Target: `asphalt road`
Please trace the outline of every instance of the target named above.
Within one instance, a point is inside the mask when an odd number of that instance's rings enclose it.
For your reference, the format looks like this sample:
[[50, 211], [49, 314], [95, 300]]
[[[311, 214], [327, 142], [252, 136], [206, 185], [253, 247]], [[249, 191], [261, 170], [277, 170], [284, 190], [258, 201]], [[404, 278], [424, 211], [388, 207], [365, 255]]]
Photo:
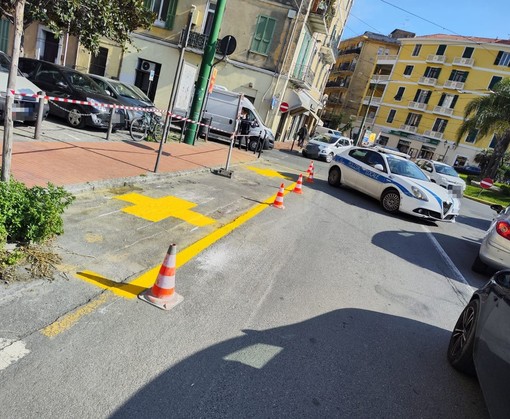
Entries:
[[[457, 224], [434, 224], [384, 213], [377, 202], [348, 189], [328, 187], [326, 163], [315, 162], [315, 183], [304, 183], [304, 195], [286, 194], [284, 210], [268, 207], [198, 254], [176, 272], [176, 289], [185, 300], [168, 313], [139, 300], [123, 298], [73, 276], [74, 271], [91, 271], [113, 281], [130, 282], [146, 269], [160, 264], [169, 242], [176, 241], [182, 249], [274, 195], [282, 179], [288, 186], [310, 162], [292, 153], [272, 151], [254, 168], [238, 167], [232, 180], [206, 173], [170, 179], [165, 184], [143, 185], [133, 190], [111, 190], [81, 196], [66, 215], [66, 233], [58, 241], [68, 276], [4, 291], [0, 306], [0, 339], [19, 350], [6, 361], [6, 351], [0, 352], [0, 418], [153, 417], [241, 417], [478, 418], [489, 417], [477, 382], [450, 369], [445, 356], [450, 332], [473, 287], [481, 286], [487, 279], [469, 271], [479, 241], [493, 214], [481, 204], [465, 200]], [[155, 223], [123, 212], [127, 202], [117, 197], [128, 192], [159, 198], [171, 195], [198, 204], [192, 209], [217, 221], [200, 228], [176, 217]], [[276, 170], [292, 180], [271, 176], [268, 170]]]

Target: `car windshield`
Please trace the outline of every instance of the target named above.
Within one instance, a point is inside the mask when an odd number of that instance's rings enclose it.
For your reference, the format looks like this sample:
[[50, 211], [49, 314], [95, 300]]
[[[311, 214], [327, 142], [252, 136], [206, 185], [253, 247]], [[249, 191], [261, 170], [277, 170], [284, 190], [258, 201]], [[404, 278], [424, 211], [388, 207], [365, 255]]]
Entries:
[[75, 89], [80, 90], [86, 93], [104, 94], [100, 87], [89, 77], [83, 74], [73, 71], [64, 71], [66, 78]]
[[133, 85], [126, 86], [134, 91], [141, 99], [147, 102], [152, 103], [151, 99], [139, 88], [138, 87]]
[[0, 71], [3, 72], [8, 73], [10, 69], [10, 60], [4, 54], [0, 54]]
[[458, 175], [456, 171], [450, 166], [446, 165], [435, 164], [434, 166], [437, 173], [455, 177], [458, 177]]
[[410, 161], [392, 156], [387, 154], [388, 165], [389, 165], [390, 172], [394, 174], [425, 181], [429, 180], [416, 164]]
[[109, 81], [118, 93], [120, 96], [127, 97], [133, 99], [142, 100], [146, 101], [147, 99], [144, 98], [133, 89], [129, 86], [117, 81], [111, 81], [112, 80]]
[[330, 144], [335, 144], [338, 139], [338, 137], [329, 136], [325, 135], [320, 135], [315, 137], [314, 136], [313, 140], [316, 141], [323, 143]]

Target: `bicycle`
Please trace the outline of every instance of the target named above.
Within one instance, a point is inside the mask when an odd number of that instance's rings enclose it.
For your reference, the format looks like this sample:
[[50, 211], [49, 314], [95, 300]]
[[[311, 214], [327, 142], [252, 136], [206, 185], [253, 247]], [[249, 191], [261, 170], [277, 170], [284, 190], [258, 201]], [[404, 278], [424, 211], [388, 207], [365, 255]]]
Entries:
[[130, 134], [131, 138], [135, 141], [141, 141], [147, 139], [151, 141], [161, 142], [163, 135], [163, 129], [164, 125], [161, 116], [157, 115], [152, 112], [144, 112], [142, 116], [137, 118], [133, 119], [130, 125]]

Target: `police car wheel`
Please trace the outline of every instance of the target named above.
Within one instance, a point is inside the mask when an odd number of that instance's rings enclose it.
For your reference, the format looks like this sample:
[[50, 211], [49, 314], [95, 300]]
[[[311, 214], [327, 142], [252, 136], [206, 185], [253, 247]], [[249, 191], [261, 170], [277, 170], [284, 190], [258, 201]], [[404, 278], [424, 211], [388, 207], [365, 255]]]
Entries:
[[388, 212], [393, 213], [398, 211], [400, 206], [400, 196], [398, 192], [394, 189], [389, 189], [383, 193], [381, 199], [381, 203], [384, 210]]
[[301, 152], [303, 157], [307, 157], [307, 153], [306, 150], [303, 149]]
[[332, 186], [340, 186], [341, 182], [341, 172], [339, 168], [335, 166], [330, 169], [328, 176], [328, 183]]

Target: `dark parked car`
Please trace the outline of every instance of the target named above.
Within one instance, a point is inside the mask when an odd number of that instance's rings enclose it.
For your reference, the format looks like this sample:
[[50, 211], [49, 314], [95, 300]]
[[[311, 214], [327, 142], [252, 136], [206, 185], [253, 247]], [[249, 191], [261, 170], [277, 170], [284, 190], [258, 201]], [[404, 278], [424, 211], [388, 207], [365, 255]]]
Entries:
[[[138, 87], [119, 81], [96, 75], [89, 75], [101, 88], [107, 95], [116, 99], [125, 106], [145, 108], [154, 108], [155, 106], [153, 102]], [[132, 120], [142, 115], [143, 111], [126, 110], [126, 127], [129, 128], [129, 125]]]
[[[37, 121], [38, 105], [38, 100], [35, 96], [40, 90], [39, 88], [23, 76], [19, 70], [16, 80], [16, 92], [27, 95], [15, 95], [13, 107], [13, 120], [29, 123], [33, 123]], [[4, 120], [4, 114], [5, 102], [8, 80], [11, 64], [11, 58], [5, 53], [0, 51], [0, 121]], [[50, 107], [45, 100], [43, 115], [43, 119], [47, 116]]]
[[469, 165], [465, 165], [467, 166], [454, 166], [455, 171], [458, 173], [477, 176], [481, 174], [481, 169], [477, 166]]
[[[103, 93], [100, 87], [87, 75], [66, 67], [44, 61], [26, 58], [19, 58], [19, 68], [26, 76], [31, 81], [49, 96], [92, 102], [97, 102], [97, 105], [86, 105], [55, 101], [50, 101], [50, 114], [67, 120], [70, 125], [77, 128], [82, 128], [86, 125], [101, 128], [108, 128], [110, 116], [110, 108], [105, 107], [100, 104], [120, 104], [118, 101]], [[117, 108], [114, 113], [114, 128], [122, 128], [125, 124], [125, 114], [123, 110]]]
[[448, 349], [447, 356], [450, 363], [456, 369], [468, 374], [477, 376], [490, 414], [492, 418], [508, 418], [510, 413], [510, 399], [508, 392], [510, 385], [510, 270], [503, 270], [496, 273], [485, 286], [474, 292], [471, 300], [460, 315], [452, 333]]

